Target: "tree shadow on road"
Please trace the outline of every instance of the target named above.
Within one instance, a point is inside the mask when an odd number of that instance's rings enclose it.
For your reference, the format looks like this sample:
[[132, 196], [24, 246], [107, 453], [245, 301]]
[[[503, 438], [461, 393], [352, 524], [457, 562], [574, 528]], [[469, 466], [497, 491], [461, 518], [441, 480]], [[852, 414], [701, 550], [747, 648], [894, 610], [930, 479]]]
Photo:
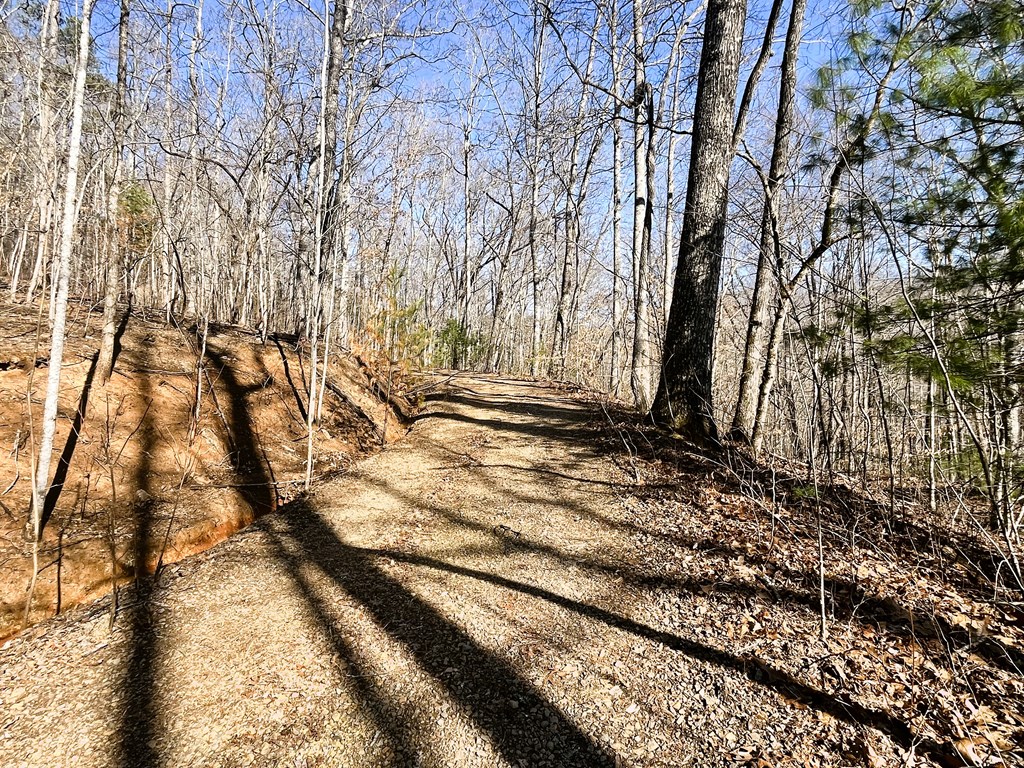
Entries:
[[[604, 752], [504, 662], [490, 654], [442, 614], [339, 539], [334, 531], [306, 501], [289, 505], [261, 526], [272, 542], [275, 555], [286, 568], [315, 622], [318, 630], [331, 646], [340, 672], [351, 682], [362, 708], [383, 735], [394, 765], [409, 765], [436, 749], [433, 734], [416, 734], [395, 697], [362, 661], [366, 653], [351, 641], [332, 614], [332, 606], [320, 593], [310, 575], [310, 568], [329, 578], [331, 585], [356, 602], [388, 635], [406, 648], [424, 670], [437, 680], [460, 708], [490, 736], [497, 749], [513, 763], [533, 763], [538, 753], [563, 754], [565, 766], [613, 766], [613, 758]], [[247, 480], [241, 485], [253, 509], [265, 509], [272, 504], [270, 473], [245, 404], [247, 392], [219, 352], [208, 350], [230, 399], [226, 415], [231, 432], [233, 463], [239, 476]]]
[[[921, 738], [906, 721], [883, 710], [869, 708], [843, 693], [830, 693], [807, 684], [767, 661], [748, 655], [740, 656], [634, 622], [617, 614], [498, 576], [468, 569], [415, 553], [381, 549], [362, 553], [478, 579], [554, 603], [566, 609], [723, 668], [743, 674], [753, 681], [845, 722], [875, 728], [906, 749], [916, 748], [942, 761], [957, 760], [949, 746]], [[640, 590], [670, 590], [707, 596], [711, 592], [747, 599], [759, 591], [758, 585], [678, 577], [617, 560], [609, 553], [565, 552], [547, 540], [515, 533], [515, 550], [550, 558], [553, 569], [562, 564], [592, 572], [595, 576], [619, 579]], [[877, 622], [898, 623], [904, 615], [909, 626], [931, 631], [945, 640], [963, 640], [947, 623], [907, 609], [895, 601], [858, 592], [856, 584], [829, 577], [825, 582], [834, 618], [872, 625]], [[487, 419], [474, 414], [436, 412], [433, 417], [533, 436], [540, 435], [572, 445], [579, 444], [578, 413], [548, 406], [544, 423], [505, 423], [499, 414], [505, 409], [500, 403], [480, 401], [473, 406], [488, 408]], [[581, 519], [622, 532], [622, 521], [608, 520], [594, 510], [558, 498], [559, 483], [576, 479], [560, 473], [533, 472], [548, 479], [549, 493], [545, 500], [523, 493], [514, 477], [489, 474], [503, 466], [467, 461], [457, 466], [489, 484], [498, 497], [560, 506]], [[451, 524], [497, 540], [501, 538], [485, 513], [470, 516], [438, 504], [428, 504], [424, 509]], [[779, 604], [798, 604], [813, 610], [819, 606], [816, 588], [800, 588], [814, 576], [793, 569], [784, 573], [800, 586], [776, 590], [771, 596]], [[994, 643], [991, 648], [977, 645], [974, 649], [1008, 671], [1016, 670], [1019, 659]], [[422, 501], [389, 483], [377, 482], [381, 490], [406, 506], [424, 507]], [[502, 549], [479, 547], [476, 554], [484, 557]], [[633, 534], [652, 534], [658, 533], [637, 528]], [[454, 449], [447, 445], [437, 451], [442, 455]], [[518, 404], [509, 416], [520, 413]], [[451, 554], [464, 558], [465, 551]]]
[[[291, 516], [285, 509], [280, 515], [262, 527], [270, 536], [277, 559], [284, 565], [313, 618], [320, 635], [328, 641], [334, 653], [339, 672], [351, 681], [364, 711], [374, 722], [385, 741], [396, 765], [403, 764], [415, 753], [397, 724], [399, 720], [392, 704], [370, 677], [363, 674], [357, 649], [349, 643], [331, 615], [331, 607], [317, 591], [304, 569], [307, 559], [306, 552], [279, 529]], [[228, 402], [225, 416], [230, 433], [228, 437], [232, 466], [239, 481], [239, 491], [256, 515], [260, 516], [276, 508], [277, 499], [271, 469], [261, 446], [258, 434], [250, 418], [246, 397], [257, 388], [243, 386], [223, 351], [208, 346], [207, 354], [218, 375], [218, 379], [226, 391]]]
[[[338, 621], [335, 603], [352, 604], [418, 665], [510, 764], [531, 765], [555, 759], [560, 766], [614, 766], [617, 758], [555, 706], [507, 660], [487, 649], [451, 617], [412, 590], [389, 570], [392, 563], [482, 582], [550, 604], [576, 618], [584, 618], [748, 678], [752, 682], [848, 723], [874, 727], [905, 748], [915, 748], [943, 763], [955, 758], [944, 745], [922, 739], [903, 720], [842, 695], [820, 690], [754, 656], [733, 654], [627, 618], [619, 613], [504, 576], [417, 553], [352, 546], [310, 499], [302, 499], [279, 510], [260, 524], [313, 619], [318, 632], [328, 643], [340, 673], [350, 680], [360, 707], [384, 736], [392, 765], [444, 765], [435, 731], [424, 732], [409, 715], [416, 702], [406, 702], [366, 660], [369, 639], [352, 639], [351, 629]], [[146, 591], [140, 588], [138, 613], [131, 619], [135, 646], [126, 678], [139, 700], [127, 708], [121, 735], [120, 766], [159, 764], [153, 745], [156, 699], [153, 687], [157, 645]], [[241, 480], [240, 489], [255, 511], [274, 508], [273, 481], [245, 402], [251, 389], [241, 385], [222, 352], [209, 352], [229, 399], [225, 415], [230, 431], [232, 465]], [[517, 547], [550, 557], [553, 567], [572, 564], [652, 588], [667, 586], [689, 588], [686, 584], [644, 582], [644, 573], [632, 572], [599, 553], [568, 553], [553, 545], [522, 538]], [[558, 420], [551, 405], [546, 424], [515, 424], [516, 431], [532, 436], [541, 435], [578, 445], [580, 428], [576, 415]], [[494, 533], [487, 521], [469, 519], [438, 504], [426, 507], [454, 524], [476, 529], [485, 536]], [[381, 482], [381, 490], [422, 509], [423, 501]], [[464, 418], [460, 420], [496, 428], [501, 419]], [[567, 480], [556, 473], [550, 479], [553, 485]]]
[[914, 749], [945, 764], [958, 758], [949, 747], [918, 735], [902, 720], [886, 712], [863, 705], [846, 696], [826, 692], [808, 685], [789, 674], [752, 655], [740, 656], [646, 625], [611, 611], [563, 596], [547, 589], [477, 569], [461, 566], [430, 557], [388, 549], [369, 549], [340, 545], [348, 563], [359, 562], [361, 568], [380, 570], [374, 565], [373, 560], [389, 560], [488, 583], [501, 588], [544, 601], [572, 613], [684, 654], [692, 658], [741, 674], [756, 684], [773, 690], [787, 697], [853, 725], [872, 727], [884, 733], [906, 750]]
[[[156, 584], [148, 565], [154, 554], [151, 543], [155, 535], [153, 514], [151, 456], [157, 445], [157, 431], [148, 407], [137, 433], [139, 441], [138, 461], [134, 469], [134, 485], [138, 490], [136, 497], [130, 500], [133, 515], [132, 548], [134, 586], [124, 593], [125, 632], [128, 638], [128, 655], [122, 678], [121, 722], [117, 731], [116, 764], [122, 768], [160, 765], [159, 754], [155, 745], [159, 712], [156, 688], [156, 670], [160, 651], [156, 620], [152, 603]], [[139, 397], [148, 402], [151, 392], [149, 378], [141, 375]], [[143, 346], [138, 352], [144, 365], [148, 358], [148, 350]], [[112, 599], [117, 600], [117, 591]]]
[[615, 766], [614, 756], [601, 747], [509, 664], [486, 649], [433, 605], [421, 598], [379, 566], [376, 553], [345, 544], [315, 508], [305, 500], [282, 510], [283, 541], [294, 554], [290, 558], [294, 567], [304, 563], [316, 567], [361, 608], [414, 658], [420, 667], [441, 685], [450, 698], [490, 739], [496, 750], [511, 764], [530, 764], [557, 757], [561, 766]]
[[[356, 603], [444, 689], [454, 704], [488, 735], [495, 747], [511, 764], [535, 764], [540, 756], [558, 757], [560, 766], [614, 767], [615, 760], [503, 660], [486, 650], [451, 620], [378, 566], [373, 558], [344, 543], [306, 499], [287, 506], [260, 527], [271, 537], [276, 557], [285, 566], [316, 623], [319, 632], [330, 644], [341, 672], [353, 682], [362, 707], [384, 735], [395, 764], [403, 766], [436, 749], [434, 734], [416, 734], [395, 698], [362, 662], [360, 648], [348, 638], [309, 575], [309, 568], [328, 578], [331, 586]], [[230, 400], [226, 415], [231, 432], [233, 461], [237, 473], [248, 480], [242, 485], [254, 510], [271, 505], [271, 478], [245, 404], [246, 390], [218, 352], [209, 350]]]

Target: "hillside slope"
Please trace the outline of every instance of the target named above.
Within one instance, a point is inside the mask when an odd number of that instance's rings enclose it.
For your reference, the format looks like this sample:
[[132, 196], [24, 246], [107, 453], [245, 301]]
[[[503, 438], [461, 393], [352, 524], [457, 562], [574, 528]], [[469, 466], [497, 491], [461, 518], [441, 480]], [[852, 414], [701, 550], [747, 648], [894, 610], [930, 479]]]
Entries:
[[[81, 305], [72, 309], [63, 374], [54, 465], [61, 487], [51, 496], [31, 614], [32, 622], [109, 591], [113, 583], [132, 579], [139, 559], [146, 571], [206, 548], [298, 493], [304, 472], [306, 362], [295, 346], [282, 338], [262, 344], [252, 333], [230, 328], [211, 329], [204, 349], [195, 327], [178, 329], [133, 313], [123, 330], [113, 378], [104, 389], [92, 382], [102, 317]], [[4, 304], [0, 352], [0, 639], [21, 627], [32, 562], [22, 531], [29, 503], [33, 447], [26, 394], [33, 376], [32, 410], [38, 425], [47, 370], [45, 342], [36, 349], [37, 312], [32, 308]], [[339, 357], [334, 362], [324, 405], [325, 417], [316, 435], [317, 477], [331, 474], [381, 445], [383, 428], [391, 439], [402, 430], [397, 418], [371, 394], [369, 381], [353, 358]], [[251, 427], [251, 436], [241, 435], [233, 424], [243, 418]], [[194, 420], [197, 385], [201, 395], [198, 423]]]

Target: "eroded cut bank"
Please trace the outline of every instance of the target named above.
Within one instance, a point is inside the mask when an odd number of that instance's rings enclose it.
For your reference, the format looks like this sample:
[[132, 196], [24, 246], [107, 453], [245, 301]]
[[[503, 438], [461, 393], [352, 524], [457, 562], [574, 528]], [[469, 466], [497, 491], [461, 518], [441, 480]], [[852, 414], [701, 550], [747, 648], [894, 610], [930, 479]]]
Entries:
[[[247, 331], [229, 328], [211, 329], [204, 345], [196, 328], [173, 328], [132, 315], [122, 334], [114, 376], [105, 388], [92, 381], [100, 328], [100, 315], [83, 308], [73, 314], [61, 390], [54, 479], [39, 556], [40, 569], [28, 613], [28, 625], [110, 592], [113, 585], [132, 580], [139, 568], [149, 572], [207, 549], [299, 494], [305, 467], [307, 360], [294, 339], [272, 338], [264, 343]], [[26, 626], [27, 587], [32, 573], [31, 546], [21, 536], [30, 495], [32, 438], [28, 391], [32, 385], [31, 416], [39, 417], [42, 379], [34, 369], [46, 367], [45, 350], [35, 348], [37, 310], [14, 305], [2, 307], [8, 338], [0, 342], [0, 447], [0, 481], [4, 490], [0, 496], [0, 643]], [[318, 476], [333, 474], [405, 432], [399, 415], [374, 392], [380, 388], [357, 358], [339, 356], [332, 362], [316, 444]]]

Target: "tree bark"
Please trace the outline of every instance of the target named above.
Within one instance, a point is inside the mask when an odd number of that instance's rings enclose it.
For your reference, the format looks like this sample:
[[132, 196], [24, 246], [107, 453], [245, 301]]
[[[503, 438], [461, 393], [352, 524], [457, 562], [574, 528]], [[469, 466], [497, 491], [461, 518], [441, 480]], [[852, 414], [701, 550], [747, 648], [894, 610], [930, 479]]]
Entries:
[[631, 387], [635, 403], [639, 410], [645, 411], [650, 407], [654, 362], [650, 301], [650, 250], [653, 213], [654, 168], [653, 145], [654, 140], [653, 89], [646, 77], [644, 29], [644, 9], [642, 0], [633, 0], [634, 83], [634, 198], [632, 252], [635, 279], [634, 290], [634, 324]]
[[100, 386], [106, 386], [113, 370], [116, 326], [116, 302], [119, 291], [121, 266], [119, 214], [126, 113], [125, 104], [127, 81], [128, 28], [130, 15], [130, 0], [120, 0], [118, 59], [113, 109], [113, 132], [112, 167], [107, 201], [106, 240], [107, 244], [103, 323], [103, 328], [96, 372]]
[[656, 422], [697, 440], [717, 440], [712, 393], [715, 324], [723, 254], [730, 165], [733, 155], [734, 112], [746, 9], [746, 0], [711, 0], [708, 6], [696, 96], [699, 109], [694, 120], [688, 187], [680, 240], [680, 251], [662, 359], [662, 375], [651, 414]]
[[770, 306], [779, 299], [773, 294], [774, 280], [772, 266], [778, 259], [780, 244], [775, 224], [779, 219], [779, 198], [792, 153], [791, 136], [797, 80], [797, 68], [804, 16], [806, 11], [806, 0], [793, 0], [782, 60], [779, 104], [762, 217], [758, 261], [742, 364], [738, 398], [732, 421], [731, 438], [750, 443], [757, 408], [758, 376], [764, 358], [767, 339], [766, 327]]
[[72, 120], [68, 148], [67, 167], [60, 243], [57, 266], [57, 282], [51, 330], [51, 342], [46, 394], [44, 406], [30, 522], [34, 539], [38, 541], [41, 535], [42, 505], [49, 487], [49, 473], [55, 436], [63, 354], [64, 349], [71, 257], [77, 217], [78, 173], [81, 151], [86, 79], [90, 41], [90, 23], [94, 0], [84, 0], [77, 57], [74, 72], [72, 99]]

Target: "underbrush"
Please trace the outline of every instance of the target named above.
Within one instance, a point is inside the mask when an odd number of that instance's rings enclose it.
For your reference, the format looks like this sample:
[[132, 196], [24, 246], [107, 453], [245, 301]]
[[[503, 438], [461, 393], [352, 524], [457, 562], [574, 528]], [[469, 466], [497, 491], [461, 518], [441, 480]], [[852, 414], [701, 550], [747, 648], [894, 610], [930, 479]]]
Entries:
[[[843, 746], [861, 765], [886, 766], [884, 740], [905, 765], [1019, 765], [1024, 758], [1024, 596], [1008, 576], [1005, 554], [983, 528], [987, 510], [959, 502], [932, 510], [903, 493], [896, 498], [855, 487], [852, 483], [809, 476], [805, 465], [756, 462], [747, 451], [731, 446], [707, 452], [638, 424], [625, 411], [606, 410], [605, 447], [638, 482], [627, 488], [629, 518], [648, 550], [650, 576], [657, 576], [665, 611], [675, 612], [695, 637], [770, 676], [822, 703], [822, 707], [862, 726], [861, 743]], [[739, 764], [788, 764], [754, 747], [736, 755]]]

